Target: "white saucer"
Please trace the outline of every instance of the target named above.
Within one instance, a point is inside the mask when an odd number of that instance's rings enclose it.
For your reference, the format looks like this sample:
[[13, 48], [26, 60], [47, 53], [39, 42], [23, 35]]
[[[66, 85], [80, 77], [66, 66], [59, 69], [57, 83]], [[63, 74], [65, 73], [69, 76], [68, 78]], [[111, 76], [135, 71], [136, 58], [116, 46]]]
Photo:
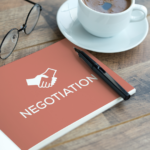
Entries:
[[[78, 46], [85, 49], [97, 52], [106, 53], [115, 53], [125, 51], [133, 48], [140, 44], [145, 38], [148, 32], [149, 27], [148, 24], [147, 18], [146, 17], [143, 21], [137, 22], [133, 22], [129, 24], [129, 26], [116, 36], [109, 38], [99, 38], [95, 36], [92, 35], [85, 30], [80, 23], [77, 18], [77, 10], [78, 0], [68, 0], [62, 5], [58, 11], [57, 16], [57, 23], [59, 28], [62, 33], [69, 41]], [[133, 15], [139, 15], [140, 11], [135, 11], [134, 10]]]

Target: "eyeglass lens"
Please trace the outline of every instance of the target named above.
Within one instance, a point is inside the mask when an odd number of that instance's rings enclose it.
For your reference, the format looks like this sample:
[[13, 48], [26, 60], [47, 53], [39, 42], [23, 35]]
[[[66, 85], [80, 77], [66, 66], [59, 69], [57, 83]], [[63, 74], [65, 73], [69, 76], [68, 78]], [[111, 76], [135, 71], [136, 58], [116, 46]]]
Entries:
[[25, 31], [26, 31], [26, 34], [30, 34], [33, 30], [35, 26], [36, 25], [39, 18], [40, 12], [40, 6], [39, 5], [35, 5], [32, 10], [28, 18]]
[[18, 39], [19, 36], [18, 31], [17, 29], [12, 29], [14, 30], [11, 30], [5, 38], [1, 46], [1, 58], [4, 59], [8, 57], [14, 49], [17, 43]]
[[[19, 36], [19, 34], [18, 29], [14, 29], [12, 30], [7, 34], [2, 43], [1, 48], [1, 58], [4, 59], [5, 59], [11, 54], [15, 47], [17, 43]], [[30, 34], [32, 32], [38, 21], [40, 13], [40, 9], [41, 9], [39, 5], [37, 4], [35, 4], [28, 17], [26, 24], [25, 32], [26, 34]]]

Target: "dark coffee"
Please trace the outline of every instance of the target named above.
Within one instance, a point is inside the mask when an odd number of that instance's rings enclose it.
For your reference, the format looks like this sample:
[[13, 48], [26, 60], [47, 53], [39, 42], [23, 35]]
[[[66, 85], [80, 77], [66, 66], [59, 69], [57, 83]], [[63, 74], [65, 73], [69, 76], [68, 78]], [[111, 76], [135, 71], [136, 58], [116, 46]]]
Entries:
[[97, 12], [110, 13], [117, 13], [122, 12], [129, 8], [131, 4], [131, 0], [83, 0], [84, 3], [89, 7], [94, 10], [99, 11]]

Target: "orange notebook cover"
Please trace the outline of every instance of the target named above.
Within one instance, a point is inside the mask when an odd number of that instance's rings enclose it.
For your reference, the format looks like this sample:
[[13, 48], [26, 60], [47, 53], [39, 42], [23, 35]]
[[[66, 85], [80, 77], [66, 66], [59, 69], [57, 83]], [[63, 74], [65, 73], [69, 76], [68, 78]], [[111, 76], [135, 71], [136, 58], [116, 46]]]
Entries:
[[[44, 49], [0, 68], [0, 134], [0, 149], [17, 150], [36, 150], [41, 148], [73, 129], [106, 110], [123, 100], [123, 99], [116, 94], [104, 81], [93, 72], [90, 68], [78, 55], [73, 49], [74, 45], [65, 39]], [[88, 52], [84, 50], [87, 54], [99, 64], [122, 86], [128, 91], [131, 95], [135, 93], [135, 88], [125, 81]]]

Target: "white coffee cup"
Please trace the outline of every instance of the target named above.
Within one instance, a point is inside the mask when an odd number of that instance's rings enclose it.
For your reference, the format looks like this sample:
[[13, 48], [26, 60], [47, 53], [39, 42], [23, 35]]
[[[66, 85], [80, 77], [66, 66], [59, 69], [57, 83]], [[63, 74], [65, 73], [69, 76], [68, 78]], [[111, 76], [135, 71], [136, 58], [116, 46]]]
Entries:
[[[135, 4], [135, 0], [131, 0], [131, 4], [129, 8], [123, 12], [111, 14], [109, 13], [104, 13], [96, 11], [88, 7], [83, 1], [84, 0], [78, 0], [78, 18], [83, 27], [90, 33], [96, 36], [101, 37], [110, 37], [114, 36], [120, 32], [128, 26], [130, 22], [135, 22], [143, 20], [147, 15], [147, 9], [146, 7], [141, 5]], [[133, 16], [131, 15], [133, 10], [137, 10], [143, 12], [138, 16]]]

